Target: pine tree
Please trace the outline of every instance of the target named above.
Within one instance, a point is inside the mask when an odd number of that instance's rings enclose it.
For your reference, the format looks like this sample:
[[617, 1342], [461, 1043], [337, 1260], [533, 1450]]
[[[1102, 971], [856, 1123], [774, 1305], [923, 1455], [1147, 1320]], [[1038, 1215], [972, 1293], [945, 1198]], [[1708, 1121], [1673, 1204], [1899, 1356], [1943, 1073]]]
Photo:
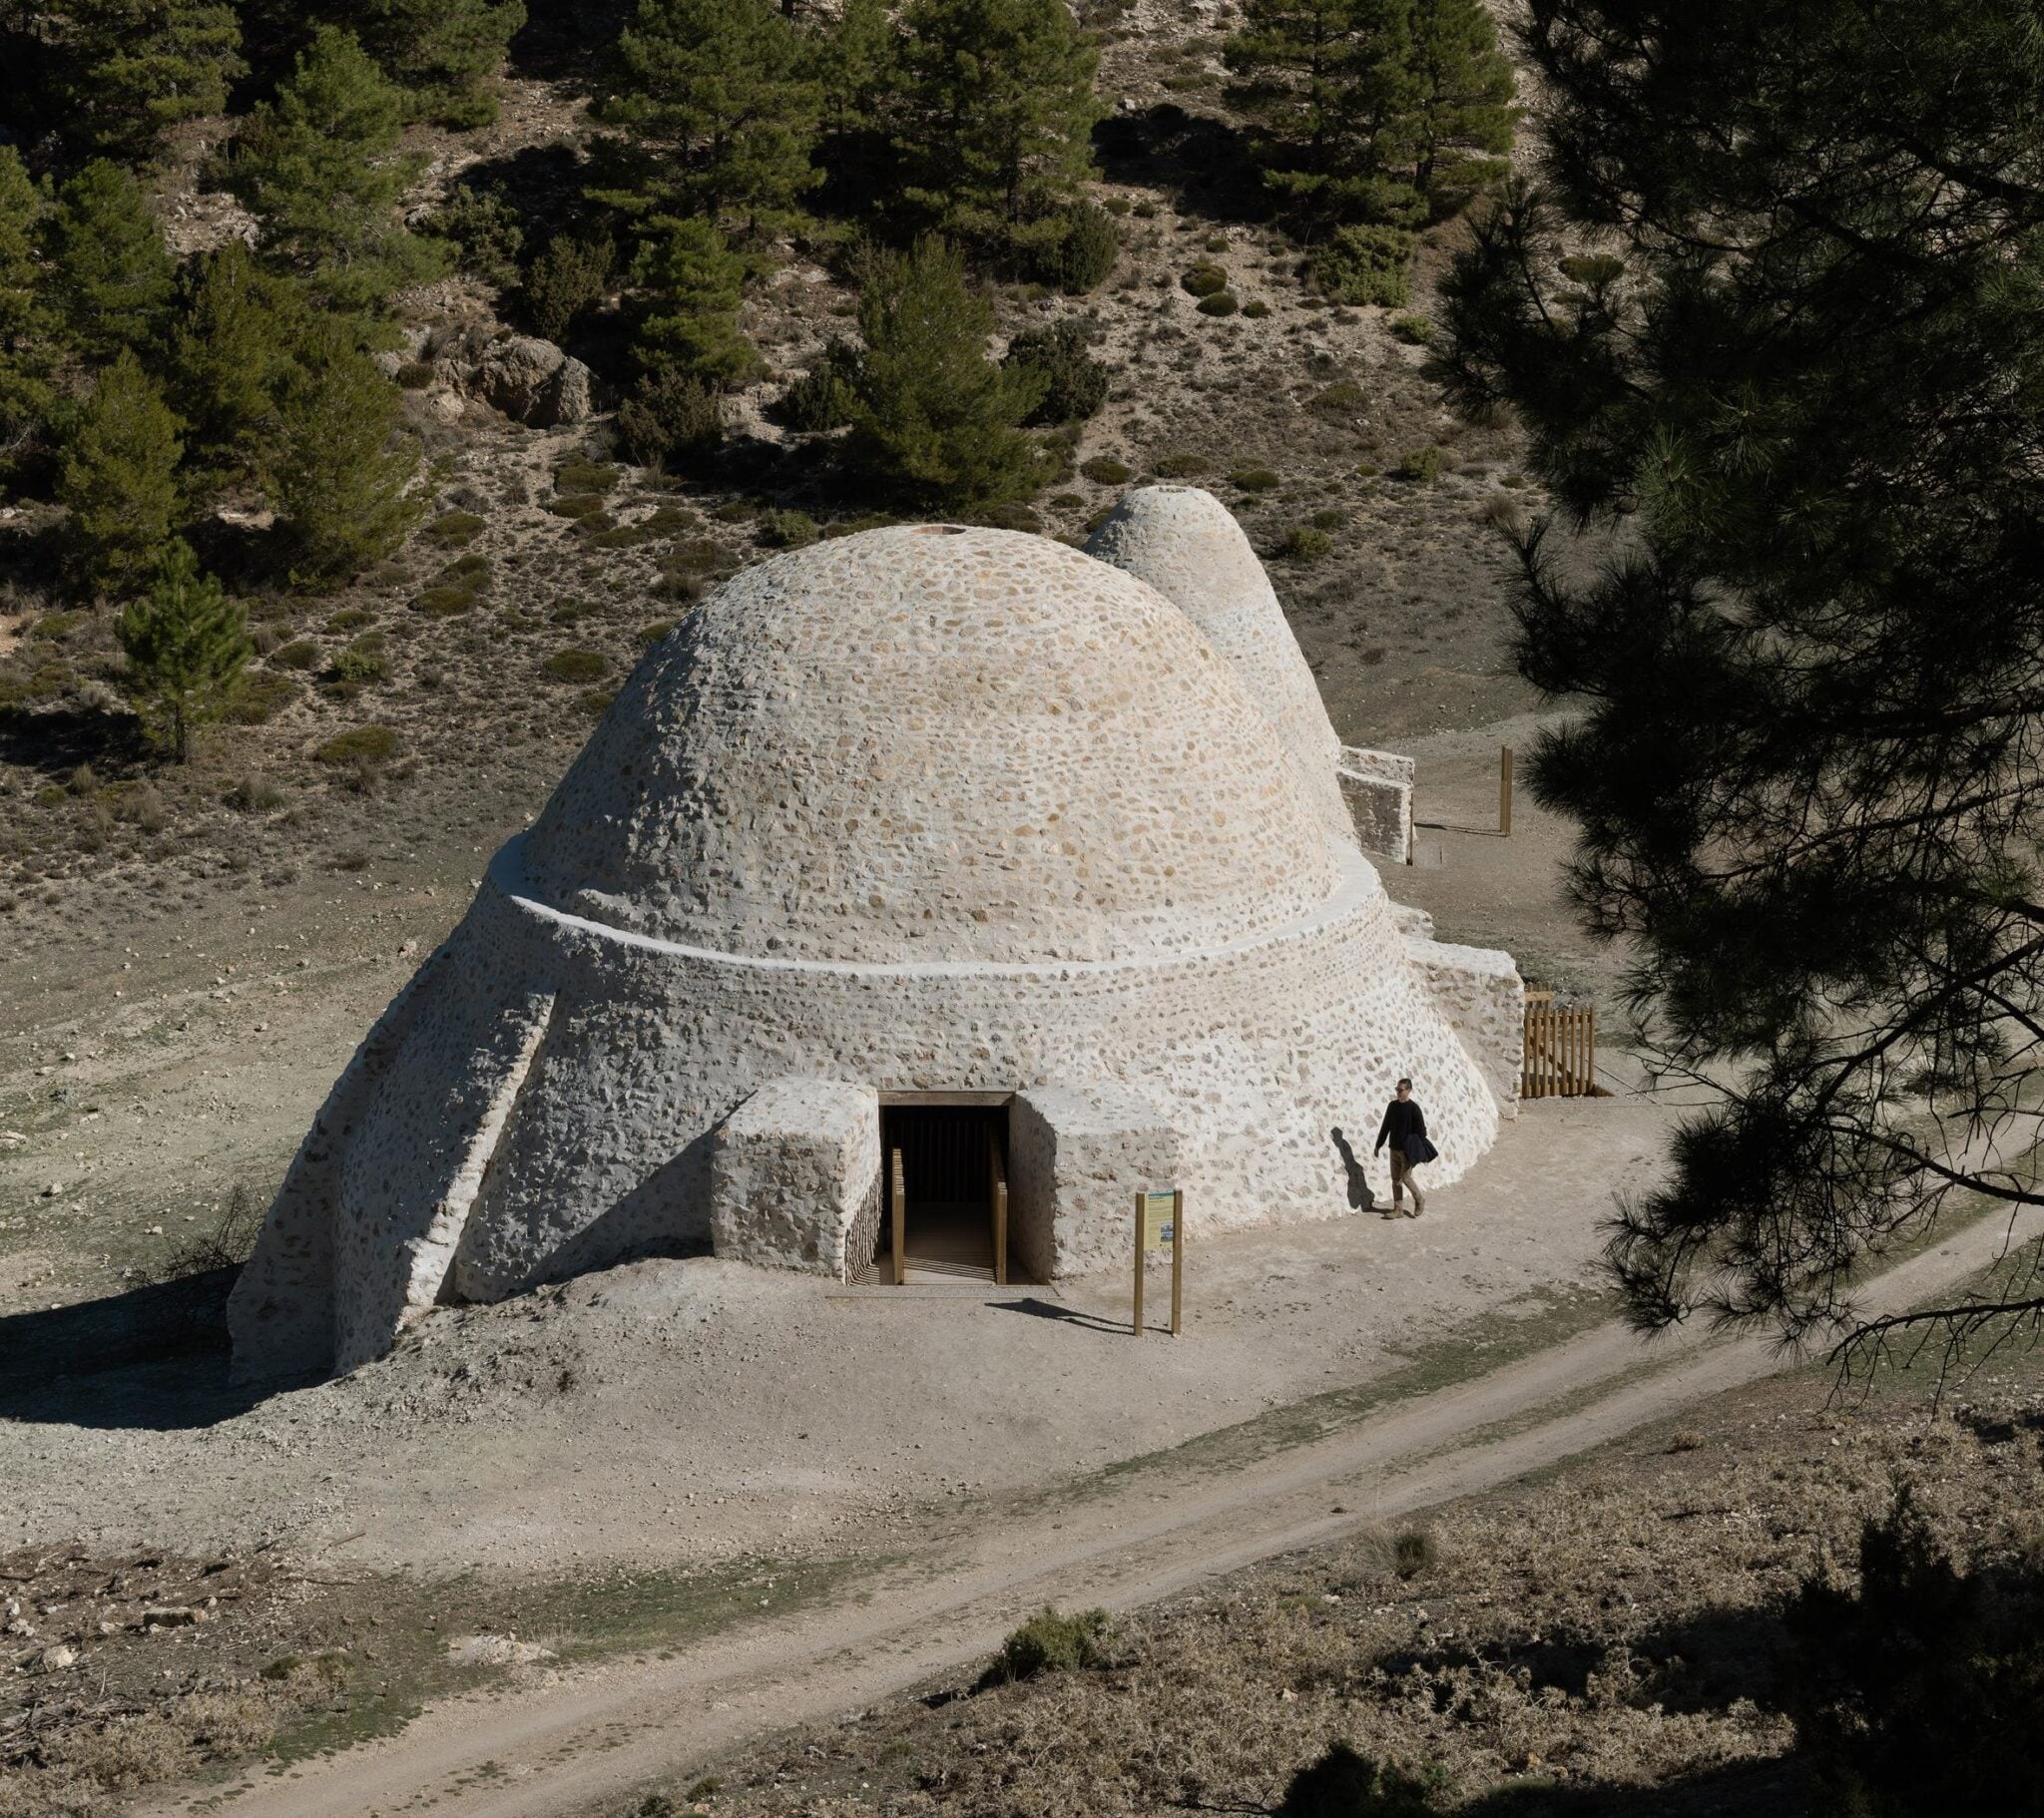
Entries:
[[1481, 0], [1413, 0], [1410, 64], [1419, 84], [1413, 129], [1415, 190], [1429, 200], [1436, 215], [1452, 213], [1473, 191], [1504, 178], [1519, 111], [1513, 104], [1516, 84], [1511, 65], [1498, 46], [1496, 25]]
[[172, 398], [188, 427], [186, 484], [198, 497], [214, 497], [238, 487], [259, 486], [275, 465], [283, 427], [279, 398], [308, 330], [307, 306], [291, 279], [262, 270], [240, 239], [231, 239], [196, 263], [190, 295], [172, 344]]
[[731, 388], [751, 376], [761, 364], [757, 352], [738, 330], [737, 319], [748, 262], [730, 249], [716, 227], [707, 221], [662, 218], [648, 224], [649, 233], [633, 269], [635, 281], [652, 294], [651, 311], [641, 330], [638, 349], [641, 364], [650, 371], [670, 366], [716, 390]]
[[69, 509], [68, 540], [81, 578], [109, 593], [122, 594], [152, 567], [171, 535], [179, 503], [178, 465], [182, 447], [179, 422], [131, 349], [123, 349], [102, 373], [72, 427], [63, 458], [57, 496]]
[[[2044, 683], [2044, 43], [2029, 0], [1529, 0], [1519, 44], [1539, 89], [1548, 193], [1510, 192], [1446, 281], [1448, 357], [1464, 407], [1508, 409], [1558, 510], [1521, 541], [1519, 669], [1542, 693], [1573, 705], [1531, 766], [1537, 796], [1581, 828], [1570, 884], [1586, 928], [1627, 955], [1624, 995], [1653, 1071], [1711, 1084], [1675, 1137], [1668, 1177], [1622, 1209], [1607, 1256], [1641, 1327], [1701, 1316], [1824, 1343], [1854, 1332], [1858, 1268], [1898, 1242], [1920, 1246], [1986, 1204], [1997, 1218], [2039, 1201], [2035, 1109], [2044, 1044], [2044, 892], [2039, 889]], [[1909, 1340], [2004, 1337], [2044, 1318], [2034, 1251], [1946, 1309], [1895, 1315]], [[1912, 1800], [1892, 1810], [1989, 1810], [1994, 1800]], [[1855, 1334], [1869, 1348], [1896, 1337], [1884, 1321]]]
[[302, 274], [326, 301], [343, 308], [369, 308], [396, 288], [435, 277], [447, 263], [445, 243], [411, 235], [396, 218], [398, 198], [419, 169], [417, 159], [397, 157], [404, 100], [349, 33], [322, 26], [272, 103], [255, 108], [228, 171], [231, 188], [261, 222], [261, 249], [273, 263]]
[[510, 41], [525, 20], [523, 0], [371, 0], [348, 10], [366, 51], [404, 92], [408, 112], [456, 129], [474, 128], [495, 121], [498, 111], [496, 84]]
[[641, 0], [634, 24], [619, 40], [615, 91], [602, 104], [602, 119], [625, 127], [651, 166], [645, 189], [609, 198], [634, 211], [709, 218], [722, 231], [755, 237], [798, 225], [800, 198], [819, 180], [810, 160], [817, 130], [820, 88], [810, 71], [807, 45], [768, 0]]
[[282, 439], [270, 488], [293, 581], [313, 588], [349, 577], [393, 552], [422, 514], [422, 504], [411, 490], [418, 468], [418, 447], [400, 434], [402, 407], [398, 392], [360, 348], [345, 321], [326, 316], [311, 323], [305, 349], [281, 389]]
[[58, 206], [46, 223], [46, 247], [53, 266], [53, 290], [68, 341], [89, 357], [103, 359], [126, 347], [147, 347], [159, 337], [175, 293], [175, 263], [136, 181], [118, 165], [101, 158], [88, 164], [59, 191]]
[[221, 717], [252, 651], [243, 607], [226, 599], [219, 581], [203, 573], [190, 545], [177, 538], [160, 553], [150, 589], [125, 608], [115, 628], [128, 662], [127, 688], [155, 738], [182, 762], [190, 760], [193, 729]]
[[1243, 25], [1225, 46], [1224, 59], [1235, 77], [1229, 98], [1255, 125], [1255, 148], [1268, 186], [1309, 231], [1349, 220], [1408, 226], [1420, 211], [1411, 182], [1414, 118], [1422, 93], [1413, 67], [1412, 0], [1245, 0]]
[[1070, 227], [1062, 213], [1093, 173], [1090, 133], [1105, 110], [1093, 88], [1099, 54], [1078, 29], [1065, 0], [911, 0], [903, 12], [902, 89], [896, 147], [908, 172], [903, 199], [945, 232], [983, 245], [1017, 247], [1061, 239]]
[[39, 226], [47, 204], [13, 147], [0, 146], [0, 463], [11, 463], [47, 423], [53, 399], [50, 380], [55, 361], [48, 307], [41, 289], [36, 250]]
[[899, 43], [885, 0], [846, 0], [838, 14], [814, 40], [813, 59], [819, 86], [823, 131], [832, 139], [841, 142], [871, 134], [884, 125], [883, 114], [897, 78]]
[[186, 119], [224, 113], [230, 85], [247, 69], [240, 56], [241, 28], [235, 7], [226, 0], [68, 0], [67, 78], [58, 85], [72, 122], [103, 146], [134, 158], [147, 155], [164, 129]]
[[873, 255], [861, 290], [858, 317], [866, 348], [853, 380], [852, 430], [844, 448], [848, 470], [915, 507], [968, 510], [1028, 497], [1042, 484], [1042, 462], [1034, 443], [1018, 427], [1045, 395], [1046, 378], [1032, 367], [1001, 368], [986, 353], [995, 317], [991, 302], [968, 283], [962, 254], [936, 236], [923, 236], [907, 254], [884, 252]]

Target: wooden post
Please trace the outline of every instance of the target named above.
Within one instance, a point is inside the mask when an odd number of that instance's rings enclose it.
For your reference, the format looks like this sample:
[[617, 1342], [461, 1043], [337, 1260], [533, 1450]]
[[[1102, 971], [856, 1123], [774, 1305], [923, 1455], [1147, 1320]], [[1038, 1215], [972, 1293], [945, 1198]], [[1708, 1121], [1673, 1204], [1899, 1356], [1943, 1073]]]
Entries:
[[905, 1281], [905, 1186], [901, 1149], [892, 1150], [890, 1184], [891, 1216], [892, 1270], [893, 1285], [903, 1285]]
[[996, 1285], [1005, 1286], [1008, 1281], [1008, 1188], [1002, 1163], [998, 1137], [989, 1132], [989, 1161], [994, 1253], [994, 1276]]
[[1499, 815], [1501, 836], [1509, 838], [1512, 830], [1513, 771], [1514, 758], [1512, 746], [1501, 746]]
[[1144, 1191], [1138, 1190], [1135, 1197], [1133, 1316], [1134, 1335], [1140, 1338], [1144, 1331], [1145, 1259], [1144, 1231], [1147, 1195]]
[[1173, 1196], [1173, 1258], [1171, 1332], [1174, 1337], [1180, 1335], [1182, 1327], [1183, 1261], [1185, 1242], [1183, 1189], [1175, 1189]]

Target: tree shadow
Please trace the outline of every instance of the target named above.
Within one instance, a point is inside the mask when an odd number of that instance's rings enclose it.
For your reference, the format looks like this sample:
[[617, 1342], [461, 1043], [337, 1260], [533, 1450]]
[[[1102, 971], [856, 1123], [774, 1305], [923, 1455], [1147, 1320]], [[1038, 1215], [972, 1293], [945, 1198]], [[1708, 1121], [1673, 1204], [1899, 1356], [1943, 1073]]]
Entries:
[[1714, 1765], [1662, 1786], [1570, 1784], [1534, 1772], [1456, 1807], [1458, 1818], [1806, 1818], [1810, 1810], [1806, 1778], [1798, 1758], [1793, 1756]]
[[513, 37], [508, 48], [508, 67], [514, 75], [559, 81], [579, 79], [589, 83], [601, 75], [612, 58], [620, 34], [636, 9], [632, 0], [527, 0], [525, 23]]
[[0, 763], [15, 765], [54, 778], [64, 777], [86, 763], [107, 779], [142, 766], [152, 754], [140, 720], [133, 713], [106, 707], [69, 704], [35, 709], [0, 708]]
[[239, 1269], [223, 1267], [73, 1305], [0, 1317], [0, 1419], [95, 1429], [173, 1430], [212, 1426], [247, 1411], [290, 1383], [237, 1384], [228, 1381], [230, 1353], [224, 1306]]
[[1160, 103], [1143, 110], [1114, 114], [1094, 128], [1093, 148], [1104, 179], [1113, 183], [1178, 191], [1180, 211], [1240, 225], [1271, 222], [1276, 212], [1271, 193], [1263, 181], [1242, 131], [1217, 117], [1193, 114], [1176, 103]]

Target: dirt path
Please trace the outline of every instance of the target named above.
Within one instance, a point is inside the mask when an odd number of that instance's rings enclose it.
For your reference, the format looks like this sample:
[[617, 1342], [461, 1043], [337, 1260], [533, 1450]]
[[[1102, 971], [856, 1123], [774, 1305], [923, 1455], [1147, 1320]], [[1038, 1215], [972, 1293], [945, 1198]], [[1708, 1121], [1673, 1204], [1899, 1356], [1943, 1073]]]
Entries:
[[[1778, 1369], [1782, 1358], [1763, 1337], [1724, 1342], [1686, 1336], [1650, 1349], [1610, 1324], [1481, 1378], [1401, 1405], [1332, 1438], [1252, 1470], [1202, 1478], [1143, 1472], [1121, 1479], [1110, 1493], [989, 1526], [960, 1558], [919, 1560], [874, 1586], [858, 1600], [723, 1637], [675, 1656], [614, 1662], [533, 1690], [442, 1704], [393, 1738], [286, 1771], [159, 1800], [141, 1809], [164, 1818], [205, 1808], [240, 1818], [350, 1818], [423, 1809], [470, 1818], [530, 1818], [586, 1809], [762, 1733], [831, 1716], [988, 1654], [1022, 1612], [1046, 1602], [1124, 1607], [1165, 1596], [1197, 1581], [1511, 1480]], [[1869, 1283], [1861, 1304], [1869, 1312], [1914, 1304], [1991, 1263], [2009, 1238], [2007, 1225], [1991, 1216]], [[2016, 1235], [2036, 1235], [2044, 1216], [2031, 1215]]]

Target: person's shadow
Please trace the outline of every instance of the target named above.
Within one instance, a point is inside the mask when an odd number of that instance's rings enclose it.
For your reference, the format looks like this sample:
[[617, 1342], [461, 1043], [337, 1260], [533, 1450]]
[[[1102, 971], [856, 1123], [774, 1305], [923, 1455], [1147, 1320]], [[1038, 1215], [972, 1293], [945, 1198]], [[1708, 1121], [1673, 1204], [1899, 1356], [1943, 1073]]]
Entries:
[[1333, 1127], [1330, 1132], [1331, 1138], [1339, 1153], [1346, 1173], [1347, 1203], [1352, 1210], [1374, 1210], [1374, 1193], [1367, 1180], [1362, 1164], [1355, 1154], [1339, 1127]]

